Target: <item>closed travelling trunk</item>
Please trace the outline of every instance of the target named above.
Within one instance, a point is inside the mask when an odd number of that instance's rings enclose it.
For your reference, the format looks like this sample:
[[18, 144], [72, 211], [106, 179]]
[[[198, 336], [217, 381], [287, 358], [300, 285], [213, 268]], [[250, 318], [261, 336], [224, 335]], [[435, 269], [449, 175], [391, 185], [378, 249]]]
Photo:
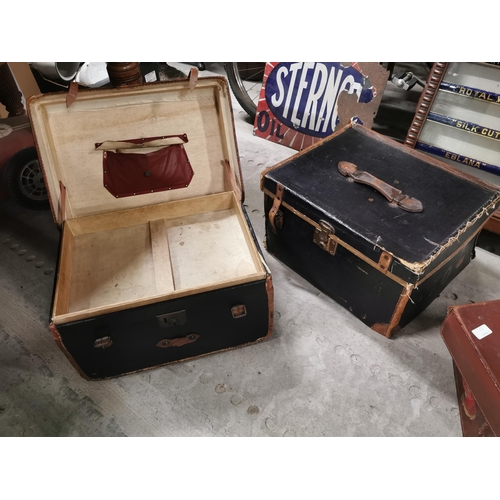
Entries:
[[275, 166], [264, 171], [261, 178], [266, 217], [266, 247], [269, 252], [319, 289], [350, 311], [373, 330], [388, 337], [406, 325], [428, 306], [440, 293], [471, 261], [478, 233], [499, 204], [500, 192], [498, 188], [359, 125], [352, 124]]
[[27, 104], [55, 220], [61, 228], [60, 252], [49, 324], [55, 340], [80, 373], [88, 379], [104, 379], [247, 345], [266, 339], [273, 330], [273, 289], [271, 277], [242, 204], [244, 195], [228, 86], [224, 78], [201, 78], [117, 88], [80, 91], [72, 104], [63, 93], [37, 95]]
[[491, 301], [450, 307], [446, 318], [441, 327], [441, 335], [452, 357], [455, 376], [457, 396], [463, 435], [465, 437], [481, 437], [500, 436], [500, 300]]

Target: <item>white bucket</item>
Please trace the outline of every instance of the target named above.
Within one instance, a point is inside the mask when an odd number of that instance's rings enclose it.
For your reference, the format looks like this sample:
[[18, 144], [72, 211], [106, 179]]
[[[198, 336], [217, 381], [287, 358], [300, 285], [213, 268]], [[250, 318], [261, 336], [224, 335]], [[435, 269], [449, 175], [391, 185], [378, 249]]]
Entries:
[[38, 71], [45, 77], [52, 80], [72, 81], [77, 73], [81, 63], [77, 62], [31, 62], [30, 65]]

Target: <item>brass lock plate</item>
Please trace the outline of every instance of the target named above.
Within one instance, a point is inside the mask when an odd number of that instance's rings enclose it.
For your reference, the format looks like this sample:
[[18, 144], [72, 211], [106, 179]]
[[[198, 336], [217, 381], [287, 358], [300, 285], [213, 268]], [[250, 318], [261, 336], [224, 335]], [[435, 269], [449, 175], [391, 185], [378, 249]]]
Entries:
[[337, 247], [337, 243], [332, 237], [335, 233], [334, 228], [327, 222], [321, 219], [319, 222], [320, 227], [315, 229], [313, 238], [313, 242], [325, 251], [332, 255], [335, 255]]
[[187, 321], [187, 315], [186, 310], [177, 311], [157, 316], [158, 325], [162, 328], [168, 328], [176, 326], [184, 325]]

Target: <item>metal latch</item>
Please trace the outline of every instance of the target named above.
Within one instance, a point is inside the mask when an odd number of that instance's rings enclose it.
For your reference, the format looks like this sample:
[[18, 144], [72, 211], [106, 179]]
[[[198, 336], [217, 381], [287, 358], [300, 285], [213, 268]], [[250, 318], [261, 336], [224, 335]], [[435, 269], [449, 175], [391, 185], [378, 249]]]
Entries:
[[323, 220], [319, 221], [320, 228], [316, 228], [314, 234], [313, 238], [313, 242], [332, 255], [335, 255], [337, 246], [337, 242], [333, 238], [335, 231], [333, 227], [327, 222]]
[[240, 317], [245, 317], [247, 314], [246, 308], [244, 304], [240, 304], [240, 305], [233, 306], [231, 309], [232, 317], [235, 319], [242, 318]]
[[396, 86], [405, 90], [410, 90], [417, 84], [423, 88], [426, 84], [422, 80], [409, 71], [403, 71], [395, 75], [390, 79]]
[[169, 313], [156, 316], [158, 323], [161, 328], [167, 328], [184, 325], [187, 321], [187, 314], [185, 310], [182, 310]]
[[106, 336], [95, 340], [94, 343], [94, 347], [97, 348], [103, 348], [103, 349], [107, 348], [111, 346], [113, 342], [110, 336]]

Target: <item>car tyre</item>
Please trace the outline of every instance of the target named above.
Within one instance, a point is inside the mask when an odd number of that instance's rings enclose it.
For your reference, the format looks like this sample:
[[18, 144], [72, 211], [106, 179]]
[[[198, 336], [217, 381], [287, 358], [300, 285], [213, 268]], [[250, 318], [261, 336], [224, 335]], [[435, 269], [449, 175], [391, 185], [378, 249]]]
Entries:
[[4, 174], [5, 187], [10, 197], [23, 207], [35, 210], [42, 210], [50, 208], [47, 190], [35, 147], [31, 147], [20, 151], [13, 156], [6, 164]]

